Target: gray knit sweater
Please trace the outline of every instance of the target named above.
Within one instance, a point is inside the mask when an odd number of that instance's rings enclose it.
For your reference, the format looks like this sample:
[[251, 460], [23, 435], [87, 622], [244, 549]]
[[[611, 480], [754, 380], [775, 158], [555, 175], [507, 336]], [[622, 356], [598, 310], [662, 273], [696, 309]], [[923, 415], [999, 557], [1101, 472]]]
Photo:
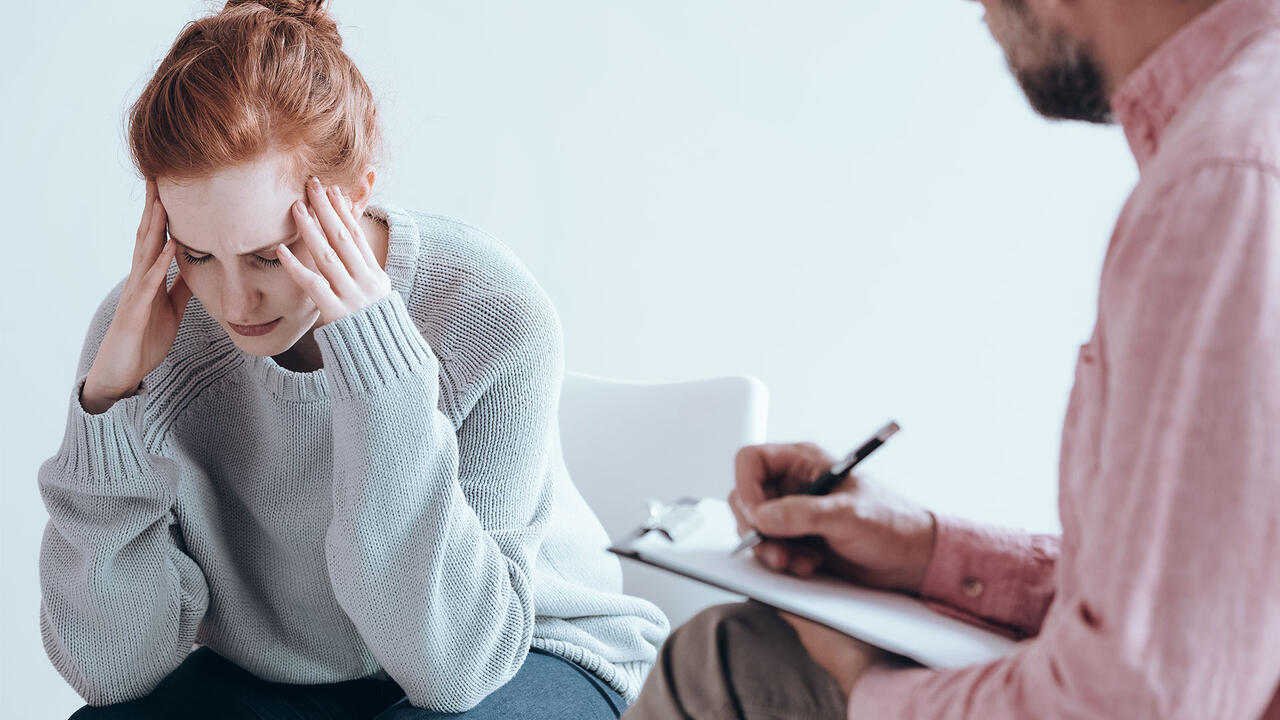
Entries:
[[370, 307], [316, 330], [324, 368], [299, 374], [239, 348], [193, 299], [169, 356], [144, 381], [140, 392], [96, 416], [82, 410], [78, 394], [113, 314], [123, 282], [103, 301], [86, 336], [62, 446], [39, 470], [39, 485], [50, 516], [40, 558], [42, 639], [54, 666], [91, 705], [143, 697], [199, 643], [269, 681], [316, 684], [380, 675], [398, 681], [413, 704], [441, 711], [466, 711], [513, 676], [532, 646], [566, 658], [598, 676], [628, 700], [635, 698], [668, 627], [665, 617], [650, 603], [622, 594], [619, 562], [605, 552], [608, 537], [566, 473], [556, 424], [563, 367], [561, 330], [553, 305], [510, 251], [474, 228], [449, 220], [384, 206], [370, 209], [391, 228], [387, 270], [396, 291]]

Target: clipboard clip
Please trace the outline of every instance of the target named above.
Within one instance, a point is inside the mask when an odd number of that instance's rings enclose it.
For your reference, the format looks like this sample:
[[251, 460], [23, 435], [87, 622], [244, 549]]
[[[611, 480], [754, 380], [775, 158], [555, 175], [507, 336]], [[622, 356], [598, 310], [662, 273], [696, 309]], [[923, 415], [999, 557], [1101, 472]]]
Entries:
[[702, 518], [698, 510], [698, 500], [690, 497], [682, 497], [670, 503], [664, 503], [655, 499], [648, 500], [649, 518], [640, 526], [638, 536], [653, 531], [659, 532], [672, 542], [676, 542], [691, 533], [700, 525]]

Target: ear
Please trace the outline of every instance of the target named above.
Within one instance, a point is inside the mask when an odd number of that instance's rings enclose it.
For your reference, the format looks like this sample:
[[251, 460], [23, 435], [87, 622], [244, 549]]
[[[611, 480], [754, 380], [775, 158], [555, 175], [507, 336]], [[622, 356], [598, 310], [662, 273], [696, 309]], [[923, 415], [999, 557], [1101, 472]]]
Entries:
[[359, 183], [348, 191], [351, 200], [354, 207], [354, 214], [358, 217], [362, 214], [369, 203], [372, 195], [372, 191], [376, 178], [376, 172], [373, 166], [368, 166]]

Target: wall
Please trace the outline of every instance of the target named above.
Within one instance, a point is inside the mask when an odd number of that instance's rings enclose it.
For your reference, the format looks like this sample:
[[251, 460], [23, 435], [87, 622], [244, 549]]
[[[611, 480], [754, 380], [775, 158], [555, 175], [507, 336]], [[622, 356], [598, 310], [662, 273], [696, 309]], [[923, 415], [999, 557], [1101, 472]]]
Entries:
[[[842, 453], [891, 416], [905, 430], [865, 468], [935, 508], [1042, 530], [1056, 530], [1056, 450], [1076, 352], [1092, 327], [1098, 269], [1111, 225], [1136, 174], [1118, 129], [1047, 123], [1030, 112], [972, 3], [717, 0], [628, 2], [475, 0], [412, 2], [338, 0], [332, 9], [383, 105], [392, 157], [378, 184], [383, 201], [460, 217], [497, 235], [527, 262], [560, 308], [571, 369], [639, 380], [671, 380], [734, 373], [759, 375], [772, 390], [771, 438], [812, 439]], [[59, 446], [79, 343], [98, 300], [127, 271], [142, 191], [123, 146], [123, 113], [182, 25], [211, 5], [141, 0], [124, 4], [32, 5], [6, 9], [0, 130], [7, 170], [0, 179], [6, 219], [3, 295], [2, 536], [3, 697], [0, 716], [63, 717], [77, 704], [39, 647], [36, 561], [45, 514], [35, 486], [36, 467]]]

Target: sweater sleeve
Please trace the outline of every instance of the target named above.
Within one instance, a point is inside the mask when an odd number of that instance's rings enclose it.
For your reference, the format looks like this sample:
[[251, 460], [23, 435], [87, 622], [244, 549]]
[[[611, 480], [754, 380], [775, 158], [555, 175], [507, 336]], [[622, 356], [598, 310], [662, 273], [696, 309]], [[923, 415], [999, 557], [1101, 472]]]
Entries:
[[516, 674], [528, 653], [534, 626], [531, 572], [554, 496], [548, 468], [554, 456], [556, 412], [562, 374], [562, 347], [558, 321], [548, 299], [520, 299], [499, 328], [477, 328], [475, 334], [499, 338], [481, 354], [489, 359], [470, 369], [476, 400], [458, 429], [439, 407], [440, 363], [415, 326], [399, 293], [394, 292], [376, 304], [317, 329], [316, 336], [333, 389], [334, 459], [334, 513], [325, 542], [336, 597], [388, 674], [399, 683], [415, 706], [456, 713], [470, 709]]
[[1021, 643], [1013, 655], [992, 663], [948, 671], [871, 669], [855, 684], [849, 706], [849, 718], [989, 719], [1114, 717], [1183, 719], [1260, 717], [1273, 697], [1280, 668], [1280, 577], [1274, 556], [1280, 524], [1280, 450], [1274, 438], [1280, 423], [1280, 243], [1280, 181], [1265, 170], [1221, 165], [1205, 168], [1174, 184], [1154, 208], [1134, 217], [1104, 273], [1100, 318], [1105, 399], [1097, 414], [1097, 467], [1081, 467], [1075, 483], [1063, 489], [1078, 509], [1079, 536], [1067, 544], [1080, 549], [1059, 582], [1057, 604], [1037, 637]]
[[97, 415], [84, 411], [79, 394], [112, 317], [120, 289], [119, 285], [95, 314], [80, 359], [63, 441], [56, 455], [41, 465], [38, 475], [39, 489], [50, 517], [43, 538], [39, 563], [42, 594], [40, 621], [44, 646], [54, 666], [90, 705], [106, 705], [143, 697], [181, 663], [190, 650], [208, 602], [208, 588], [200, 568], [177, 546], [172, 508], [178, 491], [174, 461], [148, 453], [143, 444], [143, 413], [149, 389], [145, 380], [137, 393]]
[[1055, 593], [1055, 569], [1060, 547], [1059, 536], [982, 525], [954, 516], [935, 513], [937, 533], [934, 550], [921, 590], [923, 600], [936, 611], [1017, 639], [1037, 635]]

